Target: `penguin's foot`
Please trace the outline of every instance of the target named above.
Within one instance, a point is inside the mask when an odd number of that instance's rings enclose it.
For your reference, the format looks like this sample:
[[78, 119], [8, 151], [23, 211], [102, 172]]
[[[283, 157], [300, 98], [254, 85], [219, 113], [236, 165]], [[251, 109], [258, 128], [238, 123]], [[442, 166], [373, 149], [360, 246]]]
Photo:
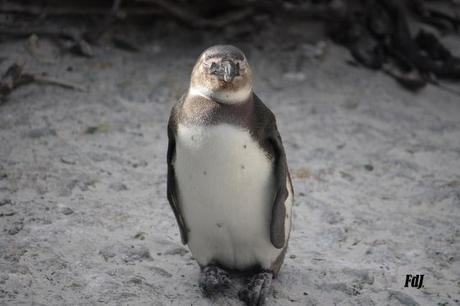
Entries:
[[228, 288], [231, 283], [228, 273], [224, 270], [214, 265], [208, 265], [202, 269], [200, 278], [199, 285], [203, 293], [207, 296], [211, 296], [217, 292], [218, 290]]
[[239, 293], [239, 298], [243, 301], [249, 306], [259, 306], [264, 305], [267, 296], [270, 290], [273, 276], [272, 272], [263, 272], [258, 274], [257, 274], [251, 279], [246, 288], [242, 289]]

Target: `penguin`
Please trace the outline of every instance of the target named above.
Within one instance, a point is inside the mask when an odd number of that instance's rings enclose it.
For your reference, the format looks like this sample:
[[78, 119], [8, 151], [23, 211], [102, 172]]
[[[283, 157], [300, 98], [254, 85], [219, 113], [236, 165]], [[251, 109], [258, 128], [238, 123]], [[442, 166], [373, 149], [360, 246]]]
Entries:
[[272, 279], [277, 276], [284, 260], [290, 234], [293, 199], [293, 190], [282, 140], [277, 128], [275, 116], [253, 91], [252, 71], [243, 52], [232, 45], [216, 45], [205, 50], [199, 57], [192, 71], [190, 85], [187, 92], [172, 108], [168, 124], [167, 177], [167, 197], [178, 224], [182, 243], [187, 245], [201, 269], [199, 285], [205, 296], [211, 296], [231, 284], [230, 272], [237, 271], [249, 274], [248, 285], [237, 294], [248, 305], [263, 305], [271, 287]]

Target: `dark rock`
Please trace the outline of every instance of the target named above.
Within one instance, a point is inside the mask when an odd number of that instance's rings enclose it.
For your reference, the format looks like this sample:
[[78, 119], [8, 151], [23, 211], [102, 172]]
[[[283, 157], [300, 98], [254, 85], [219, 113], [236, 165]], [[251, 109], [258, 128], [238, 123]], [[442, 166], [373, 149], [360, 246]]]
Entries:
[[143, 240], [145, 240], [145, 237], [146, 233], [144, 232], [138, 232], [134, 237], [134, 239]]
[[369, 164], [365, 164], [367, 165], [364, 165], [365, 170], [369, 171], [373, 171], [374, 169], [373, 165]]
[[69, 215], [73, 213], [74, 212], [71, 208], [67, 207], [65, 207], [60, 211], [65, 215]]

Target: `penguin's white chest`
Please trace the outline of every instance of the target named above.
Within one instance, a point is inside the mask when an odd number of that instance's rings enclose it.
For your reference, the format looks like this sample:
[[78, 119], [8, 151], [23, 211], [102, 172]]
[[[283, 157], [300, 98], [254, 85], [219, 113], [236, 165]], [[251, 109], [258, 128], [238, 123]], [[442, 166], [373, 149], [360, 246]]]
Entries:
[[187, 227], [190, 231], [188, 244], [194, 257], [202, 265], [217, 262], [230, 268], [243, 269], [257, 264], [268, 269], [281, 251], [273, 247], [270, 241], [270, 227], [271, 211], [274, 195], [274, 182], [273, 163], [245, 129], [227, 124], [213, 126], [179, 125], [176, 140], [176, 153], [175, 166], [182, 213]]

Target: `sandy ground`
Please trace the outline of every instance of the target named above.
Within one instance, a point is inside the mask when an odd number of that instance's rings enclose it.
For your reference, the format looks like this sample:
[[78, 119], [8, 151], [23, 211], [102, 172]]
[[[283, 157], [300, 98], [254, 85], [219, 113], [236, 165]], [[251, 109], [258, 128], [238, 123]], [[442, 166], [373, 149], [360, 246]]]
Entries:
[[[350, 66], [348, 51], [328, 42], [325, 54], [316, 59], [311, 53], [312, 44], [282, 43], [306, 34], [305, 42], [317, 41], [318, 37], [304, 33], [298, 28], [286, 28], [260, 33], [253, 41], [230, 36], [201, 35], [167, 24], [163, 28], [138, 34], [142, 52], [131, 53], [106, 46], [96, 47], [96, 58], [88, 59], [68, 54], [60, 54], [55, 63], [42, 63], [28, 53], [24, 41], [1, 43], [2, 71], [18, 57], [27, 59], [27, 71], [42, 72], [83, 85], [89, 91], [79, 92], [51, 86], [33, 85], [16, 90], [0, 109], [0, 305], [241, 305], [235, 293], [244, 281], [236, 278], [234, 288], [213, 300], [203, 298], [197, 284], [199, 269], [187, 248], [181, 245], [174, 218], [166, 199], [166, 124], [171, 106], [187, 87], [192, 65], [203, 48], [226, 41], [236, 44], [246, 52], [255, 72], [255, 91], [276, 114], [293, 176], [296, 199], [290, 247], [280, 276], [274, 282], [268, 305], [460, 305], [460, 97], [431, 85], [416, 95], [405, 90], [384, 74]], [[424, 274], [424, 288], [404, 288], [406, 274]], [[447, 37], [446, 42], [460, 50], [460, 40]]]

